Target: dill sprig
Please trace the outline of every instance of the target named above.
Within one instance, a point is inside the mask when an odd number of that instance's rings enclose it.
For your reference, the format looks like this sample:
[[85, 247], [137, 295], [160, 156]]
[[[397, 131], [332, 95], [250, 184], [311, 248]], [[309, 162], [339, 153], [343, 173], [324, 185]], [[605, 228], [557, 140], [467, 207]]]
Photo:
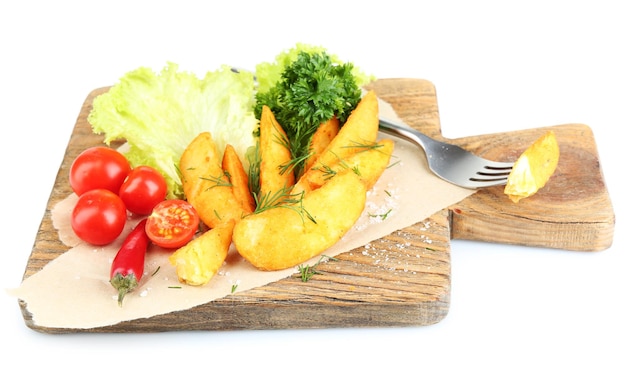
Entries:
[[379, 218], [383, 220], [386, 220], [389, 216], [392, 211], [392, 209], [388, 209], [385, 213], [379, 214], [368, 213], [368, 216], [372, 218]]
[[[228, 174], [224, 172], [221, 176], [212, 176], [208, 177], [200, 176], [199, 179], [202, 180], [209, 182], [211, 185], [206, 189], [210, 189], [219, 186], [224, 186], [231, 187], [232, 185], [229, 180], [229, 178]], [[226, 180], [223, 179], [226, 178]]]
[[302, 282], [306, 282], [310, 280], [313, 276], [320, 273], [317, 269], [318, 265], [325, 259], [331, 260], [338, 261], [338, 259], [333, 257], [325, 256], [327, 255], [322, 255], [316, 263], [312, 265], [299, 265], [298, 268]]
[[254, 213], [260, 213], [272, 208], [284, 208], [292, 210], [299, 214], [303, 221], [305, 217], [314, 223], [317, 223], [313, 216], [303, 207], [303, 200], [304, 192], [296, 194], [291, 194], [292, 187], [287, 188], [283, 187], [282, 189], [276, 192], [269, 192], [259, 195], [255, 192], [253, 196], [257, 205]]
[[[349, 167], [349, 164], [336, 153], [333, 151], [329, 151], [340, 161], [337, 163], [338, 167], [333, 167], [325, 163], [321, 163], [313, 167], [312, 169], [321, 172], [324, 179], [328, 180], [337, 175], [339, 169], [349, 169], [353, 171], [357, 176], [361, 176], [361, 172], [358, 166]], [[343, 146], [340, 148], [354, 148], [359, 149], [362, 151], [372, 150], [376, 150], [384, 146], [381, 143], [373, 142], [364, 143], [360, 142], [351, 142], [354, 144], [347, 146]]]
[[354, 144], [350, 145], [341, 147], [344, 148], [355, 148], [360, 149], [364, 151], [369, 150], [373, 150], [378, 149], [383, 147], [383, 145], [378, 142], [357, 142], [353, 141], [352, 143]]
[[[316, 166], [311, 169], [313, 169], [321, 172], [324, 179], [328, 180], [335, 176], [338, 172], [330, 166], [325, 164], [321, 164], [320, 166]], [[345, 165], [342, 161], [341, 166], [345, 168]]]
[[159, 271], [161, 267], [159, 265], [155, 270], [151, 275], [151, 276], [155, 276]]
[[261, 161], [260, 154], [260, 149], [258, 139], [257, 140], [256, 145], [248, 149], [246, 153], [246, 157], [249, 163], [248, 176], [248, 186], [252, 194], [255, 195], [259, 192], [260, 188], [260, 165]]

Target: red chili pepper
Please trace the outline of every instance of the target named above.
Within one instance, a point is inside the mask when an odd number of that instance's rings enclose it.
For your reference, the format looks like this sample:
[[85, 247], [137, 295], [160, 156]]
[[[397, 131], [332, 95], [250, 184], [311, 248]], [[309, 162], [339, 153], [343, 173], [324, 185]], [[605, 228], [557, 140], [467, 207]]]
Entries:
[[125, 239], [121, 247], [115, 257], [112, 263], [110, 277], [110, 283], [118, 292], [118, 303], [121, 307], [125, 295], [136, 287], [141, 279], [144, 271], [145, 255], [150, 241], [146, 233], [145, 228], [147, 219], [142, 219]]

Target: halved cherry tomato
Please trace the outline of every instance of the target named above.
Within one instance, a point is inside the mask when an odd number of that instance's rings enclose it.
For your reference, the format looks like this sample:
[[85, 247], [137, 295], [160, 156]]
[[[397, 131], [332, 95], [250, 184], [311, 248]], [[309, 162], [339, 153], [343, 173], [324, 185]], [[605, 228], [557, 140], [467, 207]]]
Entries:
[[146, 166], [139, 166], [132, 169], [124, 182], [119, 189], [119, 195], [129, 211], [135, 214], [142, 215], [148, 215], [158, 203], [164, 200], [167, 192], [167, 186], [166, 181], [162, 174], [152, 167]]
[[85, 150], [78, 155], [73, 162], [70, 169], [69, 181], [72, 188], [75, 193], [80, 196], [87, 191], [95, 189], [107, 189], [117, 194], [121, 186], [131, 169], [131, 167], [125, 156], [118, 151], [108, 147], [92, 147]]
[[192, 239], [198, 229], [199, 223], [199, 215], [193, 206], [186, 201], [175, 199], [162, 201], [158, 204], [147, 219], [146, 231], [151, 241], [158, 246], [170, 249], [174, 249], [182, 247]]
[[105, 245], [114, 241], [122, 232], [126, 222], [127, 216], [127, 210], [122, 200], [114, 193], [105, 189], [95, 189], [83, 193], [79, 198], [72, 212], [71, 219], [71, 225], [73, 230], [78, 237], [83, 240], [94, 245]]

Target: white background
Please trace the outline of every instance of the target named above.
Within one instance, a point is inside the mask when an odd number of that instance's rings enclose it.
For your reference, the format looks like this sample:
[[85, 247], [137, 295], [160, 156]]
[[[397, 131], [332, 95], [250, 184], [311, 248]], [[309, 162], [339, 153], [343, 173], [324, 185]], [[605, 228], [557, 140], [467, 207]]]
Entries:
[[2, 259], [0, 279], [4, 290], [19, 285], [61, 160], [80, 107], [90, 90], [112, 84], [124, 73], [141, 65], [160, 70], [168, 60], [199, 74], [227, 63], [249, 68], [300, 42], [320, 45], [379, 77], [408, 77], [429, 79], [437, 88], [443, 134], [450, 138], [570, 123], [583, 123], [592, 127], [617, 218], [613, 247], [595, 254], [457, 241], [452, 242], [452, 299], [449, 314], [441, 323], [426, 327], [399, 328], [120, 334], [47, 335], [27, 329], [16, 300], [4, 294], [1, 300], [1, 379], [10, 374], [32, 378], [56, 376], [75, 380], [91, 371], [97, 380], [123, 376], [129, 379], [254, 379], [258, 377], [281, 379], [365, 379], [598, 380], [626, 380], [624, 361], [626, 353], [626, 267], [623, 216], [624, 146], [620, 139], [626, 126], [626, 15], [618, 1], [457, 1], [282, 1], [193, 2], [189, 1], [4, 1], [0, 7], [0, 120], [2, 139]]

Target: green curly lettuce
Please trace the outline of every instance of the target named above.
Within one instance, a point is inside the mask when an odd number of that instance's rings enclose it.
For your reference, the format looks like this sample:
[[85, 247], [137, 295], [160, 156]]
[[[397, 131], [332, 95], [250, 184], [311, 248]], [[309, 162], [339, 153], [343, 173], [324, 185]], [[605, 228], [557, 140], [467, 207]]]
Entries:
[[127, 73], [105, 93], [95, 98], [88, 119], [95, 133], [105, 135], [104, 142], [108, 144], [121, 139], [128, 143], [128, 151], [124, 153], [132, 166], [148, 165], [160, 171], [166, 179], [168, 187], [168, 198], [184, 198], [178, 163], [183, 152], [190, 142], [201, 132], [207, 131], [211, 133], [220, 151], [224, 150], [227, 143], [232, 145], [245, 163], [246, 151], [256, 144], [255, 130], [258, 124], [253, 112], [255, 101], [255, 81], [253, 75], [247, 72], [234, 73], [227, 65], [200, 78], [191, 73], [180, 71], [175, 63], [168, 63], [159, 74], [143, 67]]

